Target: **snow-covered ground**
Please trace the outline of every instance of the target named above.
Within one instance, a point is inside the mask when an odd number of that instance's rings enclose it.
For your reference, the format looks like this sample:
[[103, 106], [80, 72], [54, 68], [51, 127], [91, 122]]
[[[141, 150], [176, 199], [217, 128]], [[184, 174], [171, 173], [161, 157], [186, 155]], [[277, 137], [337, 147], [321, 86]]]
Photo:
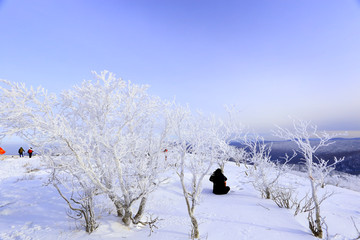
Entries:
[[[157, 229], [150, 235], [149, 227], [136, 227], [128, 228], [123, 226], [111, 210], [111, 205], [102, 206], [104, 210], [101, 217], [98, 221], [100, 225], [98, 229], [90, 235], [86, 233], [79, 223], [67, 216], [67, 205], [59, 196], [54, 187], [46, 184], [48, 171], [42, 167], [38, 157], [30, 158], [7, 157], [0, 162], [0, 240], [15, 239], [21, 240], [40, 239], [156, 239], [162, 240], [177, 239], [189, 239], [190, 233], [190, 221], [187, 214], [185, 202], [177, 175], [172, 173], [170, 180], [152, 194], [149, 200], [147, 209], [149, 213], [161, 220], [156, 223]], [[271, 200], [262, 199], [259, 194], [253, 187], [249, 179], [241, 168], [229, 163], [225, 168], [225, 174], [228, 178], [227, 184], [232, 188], [229, 194], [221, 196], [212, 194], [212, 183], [208, 181], [208, 176], [204, 180], [201, 201], [195, 212], [200, 224], [200, 234], [202, 239], [292, 239], [296, 240], [317, 239], [311, 235], [307, 221], [307, 214], [300, 214], [294, 217], [293, 210], [280, 208]], [[336, 193], [322, 203], [322, 214], [328, 227], [329, 239], [354, 239], [359, 236], [350, 217], [355, 220], [356, 224], [360, 229], [360, 193], [347, 189], [328, 185], [323, 191]], [[303, 177], [289, 173], [280, 181], [284, 184], [297, 188], [299, 192], [299, 198], [309, 190], [309, 181]]]

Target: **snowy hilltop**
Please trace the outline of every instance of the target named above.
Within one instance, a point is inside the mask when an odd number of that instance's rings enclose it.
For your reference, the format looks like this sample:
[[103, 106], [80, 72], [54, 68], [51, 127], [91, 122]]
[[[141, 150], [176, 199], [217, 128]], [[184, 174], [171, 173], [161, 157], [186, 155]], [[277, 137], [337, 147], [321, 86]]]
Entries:
[[[154, 239], [161, 240], [190, 238], [190, 221], [186, 211], [186, 206], [177, 174], [169, 174], [169, 178], [150, 196], [148, 204], [148, 215], [159, 219], [151, 234], [149, 227], [125, 227], [116, 216], [114, 207], [109, 203], [101, 202], [102, 216], [98, 219], [99, 227], [91, 235], [87, 234], [81, 225], [81, 221], [71, 218], [67, 215], [68, 207], [65, 201], [59, 197], [56, 189], [50, 185], [46, 185], [48, 177], [48, 170], [40, 163], [40, 157], [29, 158], [7, 157], [1, 161], [0, 176], [0, 239], [4, 240], [11, 239], [94, 239]], [[293, 209], [280, 208], [271, 200], [261, 198], [260, 193], [255, 190], [246, 173], [247, 169], [244, 165], [239, 167], [232, 163], [227, 163], [224, 172], [228, 179], [227, 184], [232, 188], [227, 195], [213, 195], [212, 190], [212, 184], [209, 180], [209, 174], [204, 178], [202, 194], [197, 211], [201, 239], [301, 239], [316, 239], [309, 230], [306, 213], [300, 213], [295, 217]], [[352, 217], [357, 226], [360, 226], [360, 193], [355, 191], [330, 185], [326, 185], [322, 192], [333, 192], [334, 194], [322, 203], [322, 213], [327, 226], [329, 239], [355, 239], [359, 235], [353, 223]], [[306, 194], [309, 188], [307, 179], [296, 172], [289, 172], [279, 180], [283, 185], [295, 188], [299, 198]]]
[[[345, 181], [350, 178], [333, 174], [337, 164], [344, 162], [344, 156], [329, 156], [325, 158], [318, 154], [324, 148], [333, 145], [336, 135], [321, 131], [309, 121], [293, 120], [293, 129], [278, 127], [273, 135], [284, 140], [289, 140], [298, 147], [291, 152], [273, 160], [270, 146], [259, 135], [248, 133], [241, 123], [239, 113], [235, 108], [227, 108], [226, 118], [191, 111], [190, 107], [163, 100], [147, 93], [148, 86], [127, 82], [104, 70], [101, 74], [94, 73], [96, 81], [85, 81], [80, 85], [59, 94], [50, 94], [43, 88], [28, 87], [24, 84], [0, 80], [0, 141], [6, 136], [18, 136], [31, 146], [34, 154], [33, 158], [21, 158], [2, 156], [1, 168], [1, 239], [113, 239], [118, 238], [143, 239], [147, 236], [158, 239], [311, 239], [315, 237], [325, 239], [349, 239], [358, 237], [358, 193], [350, 190], [355, 188]], [[304, 172], [295, 172], [289, 164], [297, 156], [301, 157]], [[241, 147], [232, 146], [232, 142], [241, 142]], [[215, 193], [226, 193], [223, 195], [213, 195], [213, 184]], [[345, 186], [351, 189], [343, 189], [338, 186]], [[216, 170], [217, 174], [211, 175]]]

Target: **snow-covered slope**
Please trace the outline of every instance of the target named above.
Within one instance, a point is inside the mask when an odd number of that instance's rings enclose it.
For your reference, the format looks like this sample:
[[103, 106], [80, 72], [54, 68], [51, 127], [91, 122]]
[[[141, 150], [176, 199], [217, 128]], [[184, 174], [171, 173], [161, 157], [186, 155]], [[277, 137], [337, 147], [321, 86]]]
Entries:
[[[157, 223], [153, 233], [148, 237], [150, 232], [148, 227], [136, 227], [128, 228], [123, 226], [111, 210], [111, 205], [104, 205], [102, 216], [98, 221], [101, 226], [89, 236], [78, 223], [67, 216], [67, 205], [52, 186], [46, 186], [47, 172], [41, 165], [37, 156], [31, 159], [27, 158], [8, 157], [0, 162], [0, 240], [13, 239], [123, 239], [157, 239], [161, 240], [176, 239], [189, 239], [190, 233], [190, 222], [181, 188], [176, 174], [168, 174], [172, 177], [150, 197], [147, 209], [148, 213], [160, 219]], [[297, 240], [316, 239], [310, 232], [305, 214], [300, 214], [294, 217], [293, 210], [279, 208], [272, 200], [262, 199], [240, 167], [230, 163], [225, 168], [225, 174], [228, 178], [227, 184], [231, 187], [230, 193], [222, 196], [212, 194], [212, 186], [208, 179], [204, 180], [201, 202], [197, 207], [196, 212], [200, 225], [200, 234], [202, 239], [292, 239]], [[328, 185], [324, 191], [336, 193], [322, 203], [322, 214], [328, 227], [329, 239], [355, 239], [358, 234], [352, 222], [351, 216], [360, 228], [360, 193], [346, 189]], [[289, 173], [281, 180], [283, 184], [295, 187], [299, 192], [299, 198], [309, 190], [308, 181], [302, 177]]]

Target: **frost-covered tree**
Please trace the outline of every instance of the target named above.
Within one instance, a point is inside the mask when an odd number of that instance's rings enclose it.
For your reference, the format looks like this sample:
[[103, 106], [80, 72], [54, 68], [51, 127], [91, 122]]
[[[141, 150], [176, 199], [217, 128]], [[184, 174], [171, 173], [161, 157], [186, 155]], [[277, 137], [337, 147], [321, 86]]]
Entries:
[[[314, 205], [315, 211], [315, 221], [312, 221], [312, 216], [309, 217], [309, 226], [314, 235], [319, 238], [322, 238], [323, 234], [322, 224], [320, 209], [320, 203], [317, 192], [318, 185], [316, 181], [314, 174], [314, 169], [316, 169], [316, 173], [321, 172], [325, 169], [332, 169], [333, 165], [328, 165], [328, 162], [317, 162], [318, 158], [314, 154], [321, 148], [328, 146], [335, 142], [330, 140], [336, 135], [331, 135], [326, 132], [322, 132], [318, 131], [316, 125], [311, 125], [309, 121], [295, 120], [294, 119], [293, 124], [294, 129], [292, 131], [279, 127], [278, 127], [277, 131], [274, 131], [274, 135], [284, 139], [290, 140], [296, 143], [298, 147], [298, 151], [303, 157], [306, 166], [307, 172], [311, 186], [312, 201]], [[311, 141], [311, 139], [316, 139], [316, 141]]]
[[178, 164], [177, 174], [179, 176], [188, 212], [192, 225], [191, 238], [199, 238], [198, 222], [195, 215], [195, 209], [199, 202], [202, 189], [202, 182], [204, 178], [209, 172], [212, 165], [216, 162], [217, 153], [216, 142], [217, 144], [216, 133], [216, 120], [212, 117], [206, 118], [200, 114], [195, 116], [190, 111], [188, 108], [178, 107], [172, 112], [172, 125], [174, 132], [174, 149], [173, 155], [177, 158]]
[[220, 168], [224, 171], [225, 164], [230, 160], [234, 160], [237, 163], [243, 162], [245, 159], [246, 153], [243, 148], [238, 148], [232, 144], [235, 142], [240, 142], [243, 137], [243, 131], [244, 127], [241, 122], [237, 112], [232, 108], [226, 107], [227, 115], [226, 119], [214, 119], [216, 122], [213, 127], [214, 127], [214, 131], [216, 142], [214, 146], [217, 150], [217, 154], [216, 161]]
[[279, 178], [285, 174], [287, 170], [285, 165], [295, 156], [291, 157], [285, 156], [284, 160], [281, 164], [280, 161], [271, 159], [271, 145], [267, 145], [264, 140], [264, 138], [254, 134], [251, 138], [247, 136], [244, 140], [244, 145], [246, 146], [247, 154], [247, 161], [253, 165], [250, 170], [250, 174], [253, 179], [254, 188], [258, 190], [261, 194], [263, 198], [270, 199], [276, 193], [280, 190], [278, 180], [279, 182]]
[[[142, 85], [136, 85], [118, 78], [114, 74], [104, 71], [100, 74], [94, 73], [97, 81], [86, 81], [70, 90], [62, 92], [59, 96], [49, 94], [42, 88], [28, 88], [23, 84], [2, 81], [3, 85], [0, 90], [0, 98], [2, 105], [0, 112], [0, 123], [2, 134], [8, 135], [15, 134], [26, 140], [42, 153], [51, 167], [74, 174], [84, 174], [96, 190], [108, 195], [115, 205], [118, 216], [122, 218], [123, 224], [139, 223], [144, 212], [148, 195], [158, 187], [162, 180], [161, 174], [167, 166], [164, 162], [164, 155], [163, 150], [167, 147], [168, 121], [165, 116], [169, 105], [157, 97], [152, 96], [147, 93], [148, 86]], [[138, 209], [133, 213], [135, 205]]]

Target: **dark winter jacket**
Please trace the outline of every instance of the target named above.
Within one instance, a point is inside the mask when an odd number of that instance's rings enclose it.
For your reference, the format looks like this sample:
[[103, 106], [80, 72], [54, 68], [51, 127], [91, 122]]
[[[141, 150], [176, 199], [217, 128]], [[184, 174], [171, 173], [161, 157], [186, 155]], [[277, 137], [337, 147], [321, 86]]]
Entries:
[[209, 180], [212, 182], [213, 182], [213, 193], [216, 194], [226, 194], [230, 189], [230, 188], [226, 186], [226, 181], [227, 179], [223, 174], [220, 168], [219, 168], [211, 175]]
[[19, 154], [23, 154], [23, 153], [25, 150], [21, 147], [18, 151]]

